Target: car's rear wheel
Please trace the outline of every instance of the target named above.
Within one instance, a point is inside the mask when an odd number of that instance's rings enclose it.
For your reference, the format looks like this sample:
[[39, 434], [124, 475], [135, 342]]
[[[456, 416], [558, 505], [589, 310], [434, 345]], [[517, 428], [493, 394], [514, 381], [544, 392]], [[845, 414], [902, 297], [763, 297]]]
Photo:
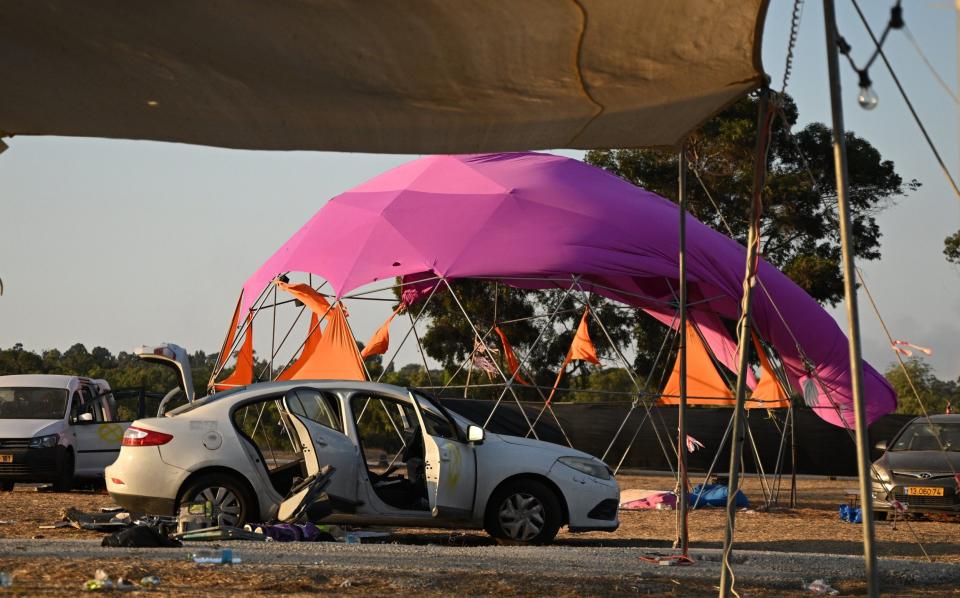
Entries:
[[185, 504], [193, 502], [210, 502], [215, 514], [214, 525], [223, 525], [239, 527], [246, 523], [255, 522], [255, 501], [245, 485], [232, 476], [218, 473], [202, 474], [190, 482], [181, 494], [180, 504]]
[[4, 480], [0, 482], [0, 491], [5, 492], [10, 492], [14, 490], [15, 482], [11, 480]]
[[485, 530], [502, 544], [524, 545], [549, 543], [556, 536], [562, 524], [563, 515], [560, 501], [555, 492], [544, 484], [535, 480], [517, 480], [506, 484], [497, 490], [489, 501], [485, 521]]

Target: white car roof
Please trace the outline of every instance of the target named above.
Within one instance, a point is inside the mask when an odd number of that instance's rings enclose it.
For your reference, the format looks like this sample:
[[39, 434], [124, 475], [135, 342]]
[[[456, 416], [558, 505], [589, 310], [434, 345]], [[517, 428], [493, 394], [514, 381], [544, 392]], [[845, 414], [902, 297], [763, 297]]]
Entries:
[[23, 387], [60, 388], [69, 389], [72, 381], [78, 379], [78, 376], [45, 374], [22, 374], [20, 375], [14, 375], [0, 376], [0, 387], [12, 387], [10, 386]]

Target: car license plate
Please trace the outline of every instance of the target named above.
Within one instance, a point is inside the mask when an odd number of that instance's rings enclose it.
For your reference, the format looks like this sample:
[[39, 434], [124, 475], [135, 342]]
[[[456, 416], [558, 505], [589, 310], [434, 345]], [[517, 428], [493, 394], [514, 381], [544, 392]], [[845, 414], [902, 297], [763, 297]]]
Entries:
[[907, 487], [907, 494], [911, 496], [944, 496], [944, 487]]
[[0, 454], [0, 463], [13, 463], [13, 455], [11, 454]]

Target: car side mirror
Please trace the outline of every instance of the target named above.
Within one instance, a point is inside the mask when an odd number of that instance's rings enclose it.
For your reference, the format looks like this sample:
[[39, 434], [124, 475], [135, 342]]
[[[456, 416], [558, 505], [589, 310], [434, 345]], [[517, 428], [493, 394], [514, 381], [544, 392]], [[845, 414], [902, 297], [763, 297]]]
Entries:
[[480, 444], [484, 441], [485, 437], [485, 431], [484, 429], [474, 425], [469, 425], [467, 431], [467, 442], [474, 444]]
[[94, 418], [93, 414], [86, 412], [87, 413], [83, 413], [78, 416], [78, 421], [81, 422], [91, 422], [95, 419]]
[[888, 447], [888, 444], [886, 440], [880, 440], [882, 441], [878, 441], [875, 445], [875, 448], [880, 451], [886, 451]]

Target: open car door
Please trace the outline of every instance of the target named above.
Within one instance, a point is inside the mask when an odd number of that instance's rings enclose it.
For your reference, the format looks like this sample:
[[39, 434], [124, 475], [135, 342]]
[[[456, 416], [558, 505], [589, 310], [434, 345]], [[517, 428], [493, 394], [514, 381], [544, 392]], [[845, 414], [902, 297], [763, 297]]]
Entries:
[[306, 466], [308, 477], [318, 474], [325, 465], [332, 465], [336, 471], [327, 488], [328, 494], [348, 503], [356, 503], [357, 496], [358, 467], [361, 461], [358, 446], [339, 430], [343, 425], [338, 398], [307, 386], [290, 390], [283, 397], [284, 409], [299, 440]]
[[415, 409], [423, 435], [425, 455], [425, 472], [428, 498], [433, 516], [454, 519], [472, 517], [475, 498], [476, 474], [475, 448], [461, 439], [454, 423], [424, 397], [410, 392], [409, 397]]

